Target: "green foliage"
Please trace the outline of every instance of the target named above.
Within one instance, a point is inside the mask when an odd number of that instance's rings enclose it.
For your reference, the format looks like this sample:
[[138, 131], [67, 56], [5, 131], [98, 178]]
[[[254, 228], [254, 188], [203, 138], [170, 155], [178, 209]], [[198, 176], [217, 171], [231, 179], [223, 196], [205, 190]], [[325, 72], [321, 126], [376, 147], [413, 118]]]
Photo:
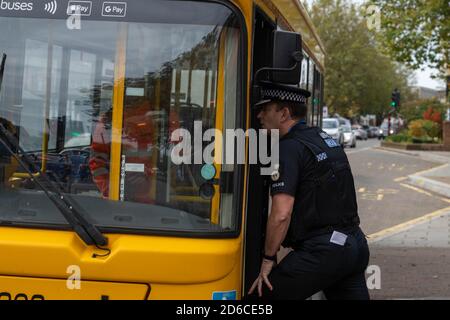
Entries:
[[389, 141], [399, 143], [408, 143], [412, 142], [412, 140], [410, 136], [409, 136], [407, 132], [402, 132], [395, 135], [392, 135], [386, 138], [388, 142]]
[[402, 93], [402, 103], [407, 100], [410, 95], [407, 83], [408, 71], [395, 63], [387, 56], [382, 53], [373, 33], [367, 29], [367, 22], [362, 11], [356, 6], [344, 0], [316, 0], [309, 11], [314, 24], [325, 46], [327, 54], [325, 63], [326, 67], [325, 80], [325, 102], [332, 113], [336, 112], [346, 116], [354, 116], [360, 114], [376, 114], [380, 119], [389, 109], [392, 90], [397, 87]]
[[424, 120], [424, 129], [427, 135], [428, 136], [432, 138], [437, 138], [439, 137], [440, 129], [440, 125], [437, 123], [433, 121], [429, 120]]
[[450, 8], [448, 0], [373, 0], [369, 2], [374, 4], [380, 8], [381, 16], [381, 29], [380, 38], [384, 45], [385, 52], [395, 58], [395, 60], [405, 64], [410, 67], [417, 69], [426, 63], [431, 68], [438, 68], [442, 77], [446, 71], [446, 65], [449, 65], [450, 33]]
[[429, 100], [417, 100], [406, 102], [402, 107], [401, 113], [405, 120], [408, 122], [415, 120], [424, 118], [424, 114], [431, 108], [433, 111], [433, 113], [438, 112], [441, 114], [441, 118], [446, 113], [447, 107], [446, 105], [434, 99]]
[[425, 130], [423, 126], [423, 121], [425, 120], [418, 119], [420, 120], [415, 120], [409, 123], [408, 127], [409, 129], [409, 135], [414, 138], [419, 138], [425, 136], [426, 134]]
[[413, 138], [413, 142], [432, 142], [438, 140], [440, 131], [440, 127], [438, 123], [428, 120], [418, 119], [420, 120], [415, 120], [410, 122], [408, 127], [409, 129], [409, 135]]

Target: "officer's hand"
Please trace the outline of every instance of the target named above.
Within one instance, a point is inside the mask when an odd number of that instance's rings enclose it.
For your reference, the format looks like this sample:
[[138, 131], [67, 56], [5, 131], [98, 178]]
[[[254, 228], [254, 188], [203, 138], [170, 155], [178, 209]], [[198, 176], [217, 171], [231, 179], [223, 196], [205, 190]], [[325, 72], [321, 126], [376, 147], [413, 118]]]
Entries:
[[248, 295], [252, 294], [256, 287], [258, 287], [258, 291], [259, 297], [262, 297], [262, 284], [263, 280], [264, 282], [270, 290], [274, 290], [271, 284], [268, 279], [268, 275], [269, 275], [275, 263], [274, 261], [263, 259], [260, 271], [260, 273], [258, 277], [255, 281], [250, 289]]

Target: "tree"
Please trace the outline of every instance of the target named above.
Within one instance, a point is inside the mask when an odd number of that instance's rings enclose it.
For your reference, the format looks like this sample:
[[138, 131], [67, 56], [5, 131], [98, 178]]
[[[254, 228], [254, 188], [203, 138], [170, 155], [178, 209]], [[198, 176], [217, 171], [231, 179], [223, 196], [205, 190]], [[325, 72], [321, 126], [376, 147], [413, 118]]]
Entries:
[[325, 64], [326, 69], [325, 76], [325, 101], [331, 111], [351, 117], [361, 114], [377, 114], [379, 118], [388, 110], [392, 91], [395, 87], [399, 88], [402, 94], [402, 99], [408, 99], [407, 79], [409, 71], [400, 65], [395, 63], [386, 55], [382, 54], [375, 37], [367, 28], [367, 23], [358, 7], [344, 0], [316, 0], [310, 10], [311, 17], [324, 44], [327, 54]]
[[450, 7], [447, 0], [370, 0], [370, 3], [375, 4], [380, 9], [381, 19], [381, 29], [380, 38], [384, 45], [385, 52], [389, 53], [395, 60], [405, 64], [414, 69], [419, 69], [422, 65], [427, 64], [430, 68], [439, 70], [442, 77], [445, 76], [446, 68], [450, 66], [449, 62], [450, 34]]

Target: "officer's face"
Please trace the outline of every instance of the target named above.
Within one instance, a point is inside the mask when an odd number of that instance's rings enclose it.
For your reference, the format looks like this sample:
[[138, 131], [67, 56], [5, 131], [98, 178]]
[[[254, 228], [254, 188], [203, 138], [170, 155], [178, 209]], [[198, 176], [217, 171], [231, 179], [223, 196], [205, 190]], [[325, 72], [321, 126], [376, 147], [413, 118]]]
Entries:
[[271, 130], [276, 129], [280, 129], [281, 124], [283, 119], [283, 114], [282, 110], [277, 111], [277, 106], [275, 102], [272, 102], [265, 104], [261, 109], [257, 116], [257, 117], [260, 121], [261, 125], [264, 129]]

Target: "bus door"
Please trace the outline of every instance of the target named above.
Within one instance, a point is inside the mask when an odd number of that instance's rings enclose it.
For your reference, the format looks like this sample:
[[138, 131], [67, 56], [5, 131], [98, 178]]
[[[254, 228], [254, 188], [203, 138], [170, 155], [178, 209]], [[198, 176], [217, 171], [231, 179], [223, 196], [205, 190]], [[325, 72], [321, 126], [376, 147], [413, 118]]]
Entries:
[[[253, 44], [253, 50], [252, 91], [258, 81], [275, 79], [273, 81], [291, 85], [298, 85], [300, 81], [301, 37], [296, 33], [279, 30], [277, 24], [260, 9], [255, 8]], [[262, 175], [261, 165], [251, 165], [249, 173], [248, 212], [247, 219], [245, 269], [245, 290], [248, 290], [258, 275], [264, 246], [266, 226], [271, 204], [269, 194], [269, 188], [270, 176]], [[258, 110], [251, 109], [251, 129], [261, 129], [260, 123], [257, 118]], [[271, 138], [267, 135], [259, 135], [260, 142], [267, 144], [266, 150], [270, 150]], [[251, 98], [257, 99], [258, 94], [256, 90]], [[273, 167], [276, 163], [266, 164]], [[257, 101], [250, 101], [252, 106]], [[288, 251], [282, 251], [282, 255]]]
[[[249, 165], [249, 171], [247, 215], [245, 270], [245, 292], [247, 292], [259, 273], [262, 254], [264, 248], [265, 230], [269, 208], [269, 191], [267, 177], [260, 174], [260, 165]], [[271, 65], [272, 55], [272, 42], [271, 44], [272, 33], [276, 28], [276, 24], [260, 9], [256, 7], [255, 11], [253, 43], [253, 64], [252, 77], [254, 78], [256, 71], [263, 67]], [[258, 130], [262, 128], [257, 117], [257, 113], [251, 110], [251, 128]], [[251, 101], [251, 105], [255, 102]]]

